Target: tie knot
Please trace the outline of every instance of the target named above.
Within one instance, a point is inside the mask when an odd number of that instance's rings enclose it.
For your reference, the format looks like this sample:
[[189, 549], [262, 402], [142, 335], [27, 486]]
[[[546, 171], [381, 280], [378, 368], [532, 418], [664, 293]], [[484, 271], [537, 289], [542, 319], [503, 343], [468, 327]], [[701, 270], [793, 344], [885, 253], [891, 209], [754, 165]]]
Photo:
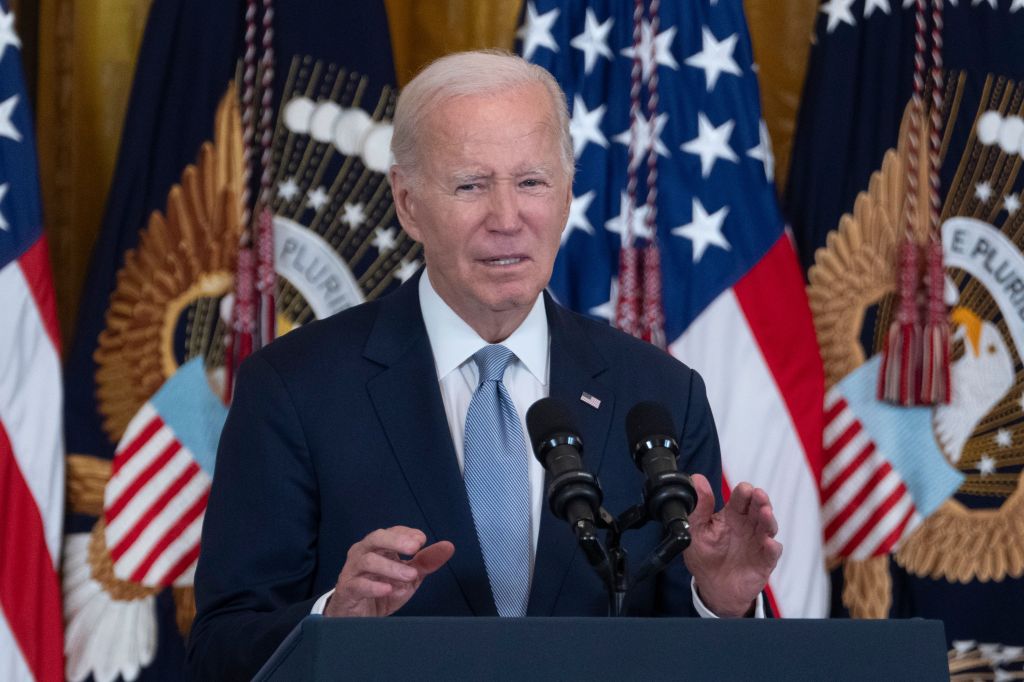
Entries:
[[480, 373], [480, 382], [493, 381], [501, 381], [507, 365], [514, 356], [513, 352], [503, 345], [495, 344], [483, 347], [473, 356]]

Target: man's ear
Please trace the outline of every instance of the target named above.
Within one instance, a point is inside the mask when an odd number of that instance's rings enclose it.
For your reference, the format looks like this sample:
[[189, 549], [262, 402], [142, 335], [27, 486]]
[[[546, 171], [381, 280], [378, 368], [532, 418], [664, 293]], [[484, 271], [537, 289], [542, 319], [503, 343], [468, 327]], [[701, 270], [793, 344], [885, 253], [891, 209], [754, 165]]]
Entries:
[[389, 177], [396, 214], [403, 229], [414, 241], [421, 242], [416, 216], [414, 194], [411, 190], [411, 183], [407, 172], [393, 164], [389, 170]]
[[567, 223], [570, 212], [572, 200], [573, 200], [573, 182], [570, 178], [566, 188], [566, 196], [564, 197], [563, 212], [563, 230]]

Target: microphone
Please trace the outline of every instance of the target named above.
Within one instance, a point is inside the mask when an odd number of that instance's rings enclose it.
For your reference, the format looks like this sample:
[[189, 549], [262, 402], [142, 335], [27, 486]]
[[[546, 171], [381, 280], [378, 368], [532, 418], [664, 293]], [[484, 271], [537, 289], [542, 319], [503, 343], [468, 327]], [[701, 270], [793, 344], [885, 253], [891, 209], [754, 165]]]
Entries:
[[649, 515], [660, 522], [673, 534], [684, 533], [688, 536], [688, 514], [692, 512], [696, 504], [696, 492], [688, 475], [678, 471], [677, 464], [679, 448], [674, 436], [676, 432], [671, 415], [664, 406], [655, 402], [642, 402], [635, 405], [628, 413], [626, 419], [626, 429], [628, 441], [635, 464], [646, 476], [644, 499]]
[[603, 498], [601, 489], [596, 477], [583, 469], [582, 458], [583, 442], [569, 410], [563, 403], [553, 398], [543, 398], [532, 405], [527, 412], [526, 423], [535, 455], [550, 476], [547, 493], [550, 509], [557, 518], [567, 521], [578, 533], [587, 525], [593, 533], [593, 525]]
[[595, 519], [601, 519], [603, 495], [597, 478], [583, 469], [582, 458], [583, 442], [570, 412], [562, 402], [552, 398], [544, 398], [534, 403], [527, 411], [526, 424], [535, 455], [550, 476], [547, 493], [550, 510], [556, 517], [569, 523], [588, 563], [595, 569], [609, 591], [610, 613], [620, 614], [625, 590], [622, 578], [616, 570], [620, 563], [614, 562], [597, 535]]

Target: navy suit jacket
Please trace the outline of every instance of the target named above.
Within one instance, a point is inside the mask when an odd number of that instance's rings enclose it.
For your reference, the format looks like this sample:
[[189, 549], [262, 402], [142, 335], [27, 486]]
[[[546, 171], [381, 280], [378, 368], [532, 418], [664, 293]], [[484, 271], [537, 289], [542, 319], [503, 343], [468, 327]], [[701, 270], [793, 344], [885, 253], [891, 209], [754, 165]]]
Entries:
[[[250, 678], [323, 593], [333, 588], [349, 547], [375, 529], [401, 525], [422, 529], [430, 542], [452, 540], [456, 552], [446, 566], [427, 578], [414, 596], [396, 615], [497, 616], [446, 417], [430, 345], [419, 306], [417, 276], [390, 295], [298, 329], [255, 354], [239, 370], [234, 400], [221, 439], [195, 580], [197, 610], [188, 649], [189, 670], [200, 679]], [[584, 465], [601, 479], [607, 510], [616, 515], [640, 500], [643, 478], [629, 456], [624, 422], [627, 411], [640, 400], [656, 400], [669, 408], [679, 432], [681, 470], [706, 474], [716, 492], [721, 487], [719, 443], [700, 375], [663, 351], [561, 307], [545, 294], [550, 337], [550, 395], [563, 401], [574, 412], [584, 445]], [[608, 612], [605, 588], [578, 549], [569, 527], [545, 507], [541, 521], [528, 616], [603, 616]], [[694, 615], [689, 575], [680, 559], [662, 573], [631, 591], [628, 612], [637, 615]], [[658, 523], [625, 534], [624, 543], [635, 566], [662, 537]], [[583, 391], [601, 400], [597, 409], [581, 401]]]

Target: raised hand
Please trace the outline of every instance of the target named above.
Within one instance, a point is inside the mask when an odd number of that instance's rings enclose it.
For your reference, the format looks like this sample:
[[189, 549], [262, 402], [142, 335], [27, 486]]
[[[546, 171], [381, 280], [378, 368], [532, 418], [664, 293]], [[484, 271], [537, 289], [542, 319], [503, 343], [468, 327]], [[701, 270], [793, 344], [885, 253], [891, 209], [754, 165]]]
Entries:
[[692, 479], [698, 495], [697, 505], [690, 517], [692, 543], [684, 553], [684, 560], [696, 583], [701, 600], [712, 612], [721, 617], [737, 617], [751, 614], [757, 597], [766, 584], [782, 552], [782, 545], [774, 539], [778, 528], [767, 493], [744, 482], [736, 486], [724, 508], [714, 513], [714, 497], [709, 482], [703, 475], [693, 474]]
[[[374, 531], [349, 549], [346, 561], [339, 575], [334, 592], [323, 611], [325, 616], [386, 616], [398, 610], [410, 599], [426, 577], [444, 565], [454, 553], [454, 544], [443, 540], [424, 548], [427, 539], [424, 533], [416, 529], [400, 526]], [[402, 555], [412, 557], [403, 560]]]

